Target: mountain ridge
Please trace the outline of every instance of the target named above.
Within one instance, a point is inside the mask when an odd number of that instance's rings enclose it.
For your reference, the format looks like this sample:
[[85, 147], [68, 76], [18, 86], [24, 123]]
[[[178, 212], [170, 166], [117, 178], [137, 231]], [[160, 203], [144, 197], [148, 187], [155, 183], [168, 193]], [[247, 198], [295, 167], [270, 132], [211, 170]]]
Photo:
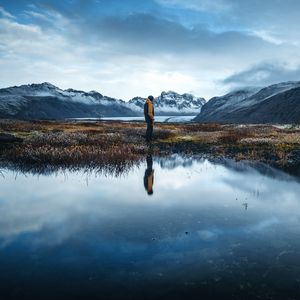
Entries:
[[[63, 90], [48, 82], [34, 83], [25, 85], [15, 86], [0, 89], [0, 116], [9, 118], [32, 119], [56, 119], [88, 117], [92, 118], [97, 117], [142, 116], [145, 98], [136, 97], [127, 102], [123, 100], [105, 96], [96, 91], [91, 91], [87, 92], [70, 88]], [[154, 100], [155, 112], [158, 115], [197, 115], [205, 101], [204, 98], [199, 98], [187, 93], [181, 95], [172, 91], [167, 92], [162, 92], [160, 96]]]
[[[155, 98], [153, 103], [156, 115], [178, 115], [176, 114], [185, 115], [196, 115], [200, 112], [202, 107], [206, 101], [203, 97], [196, 97], [189, 93], [179, 94], [173, 91], [163, 91], [159, 96]], [[139, 97], [135, 97], [128, 101], [129, 107], [138, 112], [143, 113], [143, 108], [146, 98]]]
[[260, 88], [256, 91], [254, 90], [243, 98], [233, 101], [231, 99], [246, 90], [241, 89], [227, 94], [223, 96], [211, 98], [202, 108], [201, 112], [193, 121], [208, 123], [212, 122], [221, 123], [287, 123], [300, 122], [300, 113], [299, 116], [293, 111], [300, 111], [300, 102], [296, 99], [300, 99], [297, 90], [293, 93], [290, 91], [300, 89], [300, 81], [288, 81], [275, 84]]
[[[221, 96], [214, 97], [206, 102], [204, 98], [194, 96], [188, 93], [180, 94], [173, 91], [163, 91], [159, 96], [155, 98], [154, 105], [156, 115], [172, 116], [197, 115], [193, 121], [207, 123], [211, 122], [218, 123], [300, 123], [300, 81], [287, 81], [263, 87], [248, 87], [235, 90]], [[134, 97], [127, 102], [123, 100], [105, 96], [96, 91], [83, 91], [70, 88], [63, 90], [48, 82], [44, 82], [10, 87], [0, 89], [0, 118], [30, 119], [50, 119], [83, 118], [122, 117], [134, 117], [143, 115], [143, 108], [146, 98], [140, 97]]]

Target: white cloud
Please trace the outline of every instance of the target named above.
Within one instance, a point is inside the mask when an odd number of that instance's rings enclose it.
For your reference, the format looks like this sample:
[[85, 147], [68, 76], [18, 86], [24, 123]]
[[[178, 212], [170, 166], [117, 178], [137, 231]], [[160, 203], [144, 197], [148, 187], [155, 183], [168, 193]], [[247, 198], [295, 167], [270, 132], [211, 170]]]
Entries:
[[232, 5], [227, 1], [225, 0], [216, 0], [212, 1], [210, 0], [186, 0], [184, 1], [180, 0], [156, 0], [159, 4], [169, 6], [174, 6], [181, 7], [198, 11], [207, 11], [213, 13], [218, 13], [221, 11], [229, 11], [232, 9]]
[[9, 18], [14, 19], [14, 16], [7, 11], [2, 7], [0, 5], [0, 15], [1, 15], [6, 18]]
[[[270, 30], [239, 32], [235, 31], [216, 33], [200, 26], [188, 29], [180, 24], [146, 15], [132, 15], [126, 18], [114, 18], [90, 20], [67, 17], [58, 11], [50, 10], [40, 10], [36, 7], [31, 7], [22, 14], [26, 17], [26, 23], [22, 23], [19, 18], [15, 18], [8, 12], [0, 18], [0, 87], [36, 82], [48, 81], [62, 88], [72, 87], [83, 90], [97, 90], [103, 94], [127, 100], [135, 96], [142, 96], [150, 94], [159, 95], [162, 90], [174, 90], [181, 93], [190, 92], [208, 99], [213, 96], [225, 93], [230, 87], [223, 79], [266, 61], [283, 61], [291, 68], [300, 64], [300, 53], [298, 44], [290, 44], [279, 35], [274, 35]], [[278, 80], [289, 80], [289, 73], [284, 73]], [[224, 1], [215, 1], [213, 5], [219, 5], [220, 10]], [[210, 9], [207, 2], [201, 2], [204, 9]], [[253, 76], [266, 76], [263, 70]], [[197, 1], [187, 1], [196, 5]], [[174, 5], [176, 0], [171, 1]]]
[[255, 30], [250, 34], [254, 34], [252, 35], [257, 36], [268, 42], [272, 43], [276, 45], [280, 45], [284, 43], [284, 40], [281, 39], [275, 35], [274, 35], [270, 32], [263, 30]]
[[[75, 40], [71, 44], [69, 39], [58, 31], [51, 28], [44, 28], [35, 24], [22, 24], [15, 20], [3, 18], [0, 22], [0, 54], [0, 64], [1, 70], [0, 79], [3, 87], [33, 82], [49, 81], [63, 88], [73, 87], [85, 90], [98, 90], [102, 93], [119, 98], [128, 99], [137, 95], [142, 95], [150, 94], [159, 95], [162, 90], [175, 90], [182, 93], [192, 91], [200, 95], [209, 92], [210, 80], [201, 76], [197, 76], [181, 65], [177, 63], [177, 56], [151, 57], [118, 53], [111, 53], [110, 45], [102, 45], [97, 43], [85, 44]], [[56, 24], [64, 23], [64, 31], [73, 32], [77, 30], [72, 23], [58, 14], [40, 13], [28, 13], [27, 14], [47, 21], [51, 17]], [[190, 67], [194, 62], [186, 61]], [[198, 81], [197, 77], [203, 77], [202, 81]]]
[[295, 81], [299, 81], [300, 77], [300, 64], [291, 66], [291, 65], [286, 63], [272, 62], [265, 62], [250, 67], [245, 70], [236, 73], [230, 76], [224, 80], [224, 83], [228, 84], [233, 88], [237, 87], [246, 86], [261, 86], [273, 84], [283, 81], [287, 81], [290, 80]]

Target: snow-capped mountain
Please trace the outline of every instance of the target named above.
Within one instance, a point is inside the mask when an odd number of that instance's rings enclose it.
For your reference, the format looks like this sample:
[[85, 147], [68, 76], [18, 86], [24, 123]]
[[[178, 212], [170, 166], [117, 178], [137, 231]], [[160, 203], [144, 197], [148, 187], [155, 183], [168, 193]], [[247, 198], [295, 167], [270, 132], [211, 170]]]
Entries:
[[188, 156], [186, 157], [176, 154], [174, 154], [167, 157], [161, 158], [156, 158], [156, 162], [159, 163], [159, 164], [162, 169], [166, 169], [170, 170], [174, 169], [178, 167], [183, 167], [183, 168], [192, 166], [195, 161], [195, 159], [196, 158]]
[[[203, 98], [199, 98], [189, 94], [179, 94], [171, 91], [162, 93], [154, 99], [155, 115], [160, 116], [180, 116], [197, 115], [194, 121], [203, 122], [242, 123], [300, 123], [300, 82], [285, 82], [272, 85], [263, 88], [253, 87], [236, 90], [220, 97], [214, 97], [207, 102]], [[145, 98], [136, 97], [127, 102], [102, 95], [95, 91], [88, 92], [71, 89], [63, 90], [49, 83], [42, 83], [17, 86], [0, 89], [0, 118], [35, 119], [93, 118], [106, 117], [125, 117], [142, 116]]]
[[242, 123], [285, 123], [300, 122], [300, 82], [283, 82], [263, 88], [248, 88], [237, 90], [223, 96], [210, 99], [203, 107], [200, 113], [195, 119], [195, 121], [202, 122]]
[[0, 89], [0, 117], [28, 119], [57, 119], [81, 117], [124, 116], [136, 116], [137, 113], [128, 108], [124, 101], [105, 96], [95, 91], [86, 92], [72, 89], [63, 90], [49, 83], [45, 82], [46, 83], [16, 86], [2, 89]]
[[[132, 99], [128, 102], [105, 96], [95, 91], [86, 92], [72, 89], [63, 90], [49, 83], [23, 85], [0, 89], [0, 118], [7, 118], [34, 119], [53, 119], [76, 118], [111, 117], [115, 117], [142, 116], [144, 103], [146, 99], [138, 97]], [[156, 115], [197, 115], [200, 111], [202, 106], [206, 101], [202, 98], [197, 98], [190, 94], [186, 94], [180, 95], [174, 92], [162, 92], [160, 96], [156, 98], [154, 103]]]
[[[200, 111], [205, 102], [205, 98], [196, 97], [190, 94], [186, 93], [181, 95], [172, 91], [167, 92], [162, 92], [161, 95], [155, 98], [153, 104], [154, 102], [155, 115], [197, 115]], [[146, 98], [135, 97], [128, 102], [128, 107], [135, 111], [139, 113], [143, 113], [143, 109]]]

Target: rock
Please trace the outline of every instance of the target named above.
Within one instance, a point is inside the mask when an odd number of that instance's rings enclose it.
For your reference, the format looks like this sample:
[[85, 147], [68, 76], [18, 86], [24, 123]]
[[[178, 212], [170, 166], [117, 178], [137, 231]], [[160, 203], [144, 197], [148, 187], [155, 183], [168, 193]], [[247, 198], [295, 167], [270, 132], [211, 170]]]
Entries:
[[293, 150], [288, 156], [288, 160], [290, 164], [292, 164], [299, 165], [300, 163], [300, 150]]
[[300, 124], [300, 104], [299, 100], [300, 94], [300, 81], [290, 81], [271, 85], [263, 88], [253, 88], [251, 87], [233, 91], [223, 96], [211, 98], [208, 102], [204, 104], [199, 114], [194, 120], [198, 122], [211, 123], [244, 123], [257, 124], [261, 123], [280, 124]]

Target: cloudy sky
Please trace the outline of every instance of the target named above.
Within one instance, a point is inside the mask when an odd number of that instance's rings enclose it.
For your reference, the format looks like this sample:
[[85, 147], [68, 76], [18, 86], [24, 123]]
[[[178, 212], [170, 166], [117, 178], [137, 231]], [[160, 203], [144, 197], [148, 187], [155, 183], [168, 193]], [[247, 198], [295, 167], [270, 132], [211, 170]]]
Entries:
[[157, 95], [164, 90], [174, 90], [181, 93], [188, 92], [208, 98], [242, 86], [260, 86], [288, 80], [300, 80], [300, 0], [294, 0], [101, 0], [15, 0], [0, 0], [0, 87], [46, 81], [50, 82], [62, 88], [72, 88], [86, 90], [96, 90], [104, 94], [126, 100], [135, 96]]

